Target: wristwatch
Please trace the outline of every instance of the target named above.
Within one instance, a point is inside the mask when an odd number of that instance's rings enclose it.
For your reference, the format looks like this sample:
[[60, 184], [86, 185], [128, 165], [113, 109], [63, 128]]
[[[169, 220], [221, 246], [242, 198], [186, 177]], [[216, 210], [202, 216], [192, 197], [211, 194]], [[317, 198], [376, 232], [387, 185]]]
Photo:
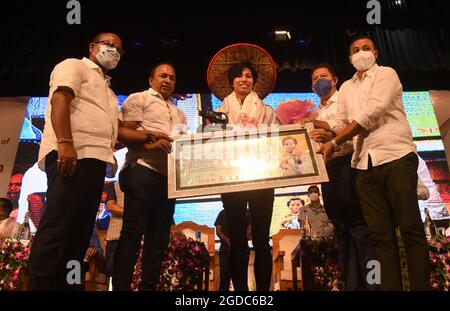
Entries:
[[335, 138], [331, 140], [331, 142], [333, 146], [333, 151], [336, 152], [341, 150], [341, 147], [336, 143], [336, 139]]

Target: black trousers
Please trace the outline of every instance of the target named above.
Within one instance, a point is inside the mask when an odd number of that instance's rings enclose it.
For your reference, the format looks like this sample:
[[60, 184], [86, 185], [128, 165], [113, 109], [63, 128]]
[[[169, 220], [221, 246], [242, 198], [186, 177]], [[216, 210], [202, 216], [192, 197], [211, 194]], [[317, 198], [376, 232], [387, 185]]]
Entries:
[[81, 284], [68, 284], [67, 276], [70, 271], [66, 266], [69, 261], [76, 260], [81, 265], [90, 241], [95, 223], [95, 219], [99, 206], [103, 189], [106, 169], [106, 163], [96, 159], [82, 159], [77, 161], [77, 166], [74, 176], [64, 177], [58, 173], [56, 165], [57, 152], [53, 151], [46, 156], [45, 167], [48, 183], [48, 189], [46, 195], [46, 208], [42, 217], [33, 242], [29, 262], [29, 290], [82, 290]]
[[106, 257], [105, 264], [105, 275], [109, 277], [112, 277], [113, 273], [114, 261], [115, 254], [119, 241], [120, 240], [110, 240], [106, 241], [106, 254], [105, 259]]
[[325, 210], [334, 227], [335, 232], [339, 247], [338, 252], [338, 258], [339, 264], [345, 285], [345, 290], [367, 290], [376, 289], [378, 286], [368, 284], [366, 276], [369, 271], [366, 267], [368, 261], [375, 259], [375, 248], [369, 237], [368, 228], [362, 214], [355, 185], [356, 171], [351, 166], [351, 161], [352, 153], [332, 160], [327, 165], [327, 171], [330, 182], [322, 184], [322, 190]]
[[[229, 250], [219, 252], [219, 264], [220, 268], [219, 287], [218, 291], [228, 291], [230, 282], [232, 279], [232, 270], [231, 253], [231, 249], [227, 249]], [[249, 263], [249, 257], [250, 251], [248, 248], [245, 253], [244, 263], [245, 262]]]
[[142, 235], [144, 235], [144, 245], [142, 263], [142, 281], [138, 290], [154, 290], [158, 284], [163, 257], [169, 242], [171, 224], [174, 211], [175, 200], [168, 200], [167, 176], [139, 164], [133, 164], [122, 170], [119, 176], [120, 185], [125, 194], [124, 203], [123, 225], [114, 260], [113, 279], [113, 290], [129, 291], [131, 285], [134, 268], [137, 258], [137, 251], [141, 242]]
[[232, 269], [231, 260], [231, 250], [226, 250], [228, 251], [220, 252], [219, 255], [220, 277], [218, 278], [220, 279], [219, 286], [219, 291], [228, 291], [230, 282], [231, 280], [231, 267]]
[[273, 209], [274, 193], [274, 189], [265, 189], [261, 190], [221, 194], [223, 205], [226, 212], [230, 236], [231, 250], [232, 274], [232, 279], [235, 290], [240, 291], [248, 291], [248, 263], [249, 259], [248, 254], [247, 227], [246, 214], [247, 204], [248, 202], [251, 221], [252, 231], [252, 238], [255, 254], [254, 271], [257, 291], [265, 291], [269, 290], [270, 286], [272, 267], [272, 257], [269, 240], [270, 227]]
[[427, 290], [431, 289], [428, 245], [425, 236], [417, 199], [417, 178], [418, 159], [416, 153], [410, 153], [397, 160], [381, 165], [373, 167], [369, 161], [368, 170], [358, 170], [357, 177], [357, 187], [360, 197], [362, 210], [368, 225], [370, 236], [375, 244], [376, 254], [381, 266], [381, 290], [402, 290], [401, 270], [395, 228], [399, 227], [405, 246], [409, 276], [410, 289], [415, 290]]

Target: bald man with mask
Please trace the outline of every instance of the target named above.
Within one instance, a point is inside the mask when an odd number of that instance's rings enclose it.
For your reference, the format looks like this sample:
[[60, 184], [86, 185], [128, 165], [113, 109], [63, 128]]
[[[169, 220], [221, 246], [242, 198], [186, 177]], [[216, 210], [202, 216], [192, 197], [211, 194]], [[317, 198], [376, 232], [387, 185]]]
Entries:
[[29, 269], [29, 290], [82, 290], [81, 284], [74, 278], [73, 282], [68, 282], [68, 274], [74, 266], [68, 263], [76, 261], [81, 264], [90, 240], [102, 194], [107, 165], [115, 163], [112, 149], [116, 143], [118, 132], [118, 101], [110, 86], [110, 78], [106, 73], [115, 68], [124, 52], [121, 39], [116, 33], [100, 33], [95, 36], [89, 45], [89, 57], [81, 59], [67, 59], [56, 65], [50, 76], [49, 106], [45, 117], [45, 125], [38, 160], [39, 168], [46, 172], [48, 183], [46, 208], [35, 236], [30, 256]]

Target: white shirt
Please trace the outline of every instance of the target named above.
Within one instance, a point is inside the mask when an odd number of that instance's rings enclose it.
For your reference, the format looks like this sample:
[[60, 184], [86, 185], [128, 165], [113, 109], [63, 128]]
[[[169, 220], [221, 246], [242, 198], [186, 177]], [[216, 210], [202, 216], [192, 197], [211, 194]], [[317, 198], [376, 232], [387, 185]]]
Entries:
[[[45, 173], [38, 168], [38, 163], [36, 163], [26, 171], [23, 177], [22, 182], [18, 204], [18, 208], [17, 223], [23, 223], [25, 215], [29, 208], [28, 195], [39, 192], [47, 192], [47, 177]], [[36, 228], [31, 218], [29, 218], [30, 228], [31, 232], [36, 232]]]
[[[172, 137], [187, 132], [187, 121], [184, 113], [173, 104], [171, 99], [166, 100], [154, 89], [151, 88], [145, 91], [131, 94], [124, 102], [121, 109], [119, 118], [123, 121], [131, 121], [138, 122], [137, 130], [143, 130], [160, 131]], [[163, 174], [167, 175], [167, 154], [161, 150], [152, 150], [141, 152], [133, 150], [129, 150], [127, 154], [127, 162], [136, 162], [147, 167]]]
[[[77, 59], [67, 59], [56, 65], [51, 74], [50, 81], [49, 103], [50, 103], [54, 92], [59, 86], [66, 86], [73, 90], [75, 97], [70, 104], [70, 117], [73, 142], [78, 159], [93, 158], [114, 164], [114, 158], [112, 149], [116, 143], [118, 130], [118, 100], [109, 85], [110, 77], [104, 75], [100, 67], [86, 57], [81, 60]], [[40, 169], [45, 170], [45, 156], [53, 150], [57, 150], [57, 139], [52, 126], [51, 117], [52, 104], [49, 104], [46, 113], [44, 131], [40, 147], [38, 160]]]
[[417, 194], [418, 200], [428, 200], [430, 196], [430, 192], [429, 190], [424, 184], [420, 176], [418, 176]]
[[430, 193], [428, 200], [431, 202], [443, 203], [443, 201], [438, 190], [437, 189], [436, 185], [434, 182], [428, 169], [425, 161], [419, 156], [418, 157], [419, 162], [418, 167], [418, 175], [420, 179], [421, 179], [423, 183], [428, 189]]
[[352, 79], [346, 81], [340, 88], [339, 99], [335, 120], [330, 121], [331, 128], [355, 121], [363, 128], [360, 134], [353, 139], [354, 145], [354, 151], [352, 159], [352, 167], [364, 170], [368, 169], [368, 160], [370, 155], [373, 166], [377, 166], [397, 160], [409, 153], [417, 151], [412, 139], [412, 134], [404, 109], [402, 99], [402, 86], [395, 70], [389, 67], [382, 67], [375, 64], [359, 79], [356, 73]]
[[[318, 120], [327, 121], [334, 120], [336, 115], [339, 97], [339, 92], [336, 90], [334, 94], [329, 98], [326, 105], [319, 103], [318, 110], [319, 113]], [[341, 150], [332, 154], [332, 159], [345, 155], [349, 154], [353, 152], [353, 144], [351, 140], [341, 144]]]
[[425, 186], [429, 191], [429, 195], [428, 199], [418, 201], [421, 213], [422, 221], [425, 221], [425, 216], [424, 209], [427, 208], [431, 211], [430, 212], [434, 211], [433, 215], [434, 215], [433, 219], [448, 219], [449, 217], [444, 213], [441, 215], [439, 215], [439, 211], [446, 211], [445, 203], [441, 197], [439, 192], [432, 178], [428, 169], [425, 161], [419, 156], [418, 175], [420, 181], [421, 179]]

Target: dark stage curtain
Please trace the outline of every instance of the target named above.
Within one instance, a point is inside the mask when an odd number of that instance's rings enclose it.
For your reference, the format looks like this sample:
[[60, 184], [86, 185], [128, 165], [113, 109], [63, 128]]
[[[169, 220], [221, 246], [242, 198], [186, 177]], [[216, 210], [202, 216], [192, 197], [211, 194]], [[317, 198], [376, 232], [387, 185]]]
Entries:
[[294, 71], [308, 69], [322, 62], [327, 62], [334, 65], [338, 71], [346, 71], [351, 68], [348, 58], [348, 46], [351, 41], [351, 34], [363, 34], [368, 35], [376, 41], [380, 54], [378, 62], [384, 65], [393, 67], [401, 71], [433, 71], [437, 70], [450, 71], [450, 37], [448, 28], [406, 29], [398, 29], [394, 30], [377, 28], [371, 30], [359, 31], [345, 30], [339, 31], [328, 29], [316, 29], [306, 33], [303, 37], [311, 41], [306, 47], [293, 43], [272, 45], [272, 50], [278, 63], [280, 71], [287, 70]]

